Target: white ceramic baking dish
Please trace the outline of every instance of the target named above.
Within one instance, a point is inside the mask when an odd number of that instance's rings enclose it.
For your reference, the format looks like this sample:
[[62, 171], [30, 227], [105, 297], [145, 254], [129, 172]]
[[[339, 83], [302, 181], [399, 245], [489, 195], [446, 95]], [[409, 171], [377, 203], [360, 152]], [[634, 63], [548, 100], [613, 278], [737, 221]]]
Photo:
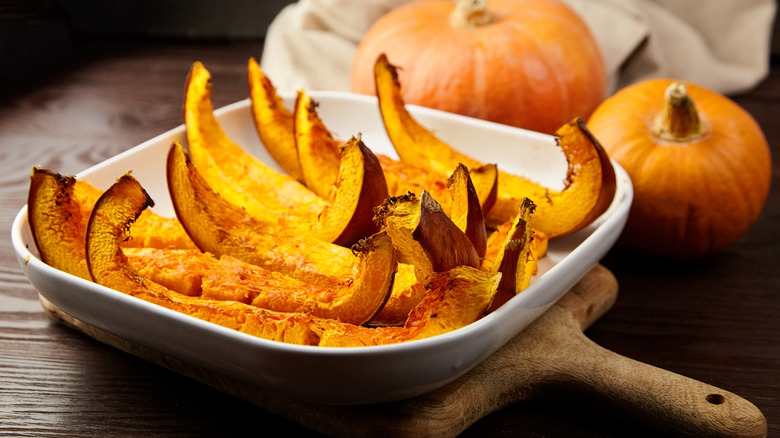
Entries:
[[[17, 214], [12, 229], [12, 240], [19, 261], [29, 279], [42, 296], [65, 313], [129, 341], [248, 384], [317, 402], [336, 404], [367, 404], [408, 398], [436, 389], [464, 374], [535, 320], [597, 263], [614, 244], [625, 223], [632, 198], [632, 188], [628, 175], [616, 163], [617, 191], [610, 209], [589, 227], [569, 236], [552, 241], [533, 284], [498, 310], [467, 327], [436, 337], [394, 345], [339, 349], [292, 345], [260, 339], [171, 311], [53, 269], [39, 260], [28, 225], [26, 206]], [[480, 160], [499, 164], [499, 168], [532, 177], [552, 187], [561, 186], [565, 173], [565, 159], [550, 136], [410, 105], [409, 109], [415, 118], [451, 145]], [[186, 145], [185, 127], [180, 126], [76, 175], [104, 190], [125, 172], [131, 171], [156, 202], [156, 213], [173, 216], [165, 178], [165, 158], [173, 139]], [[375, 98], [346, 93], [313, 91], [309, 93], [319, 104], [318, 113], [335, 136], [344, 139], [358, 133], [374, 152], [396, 157], [382, 124]], [[248, 99], [215, 111], [225, 131], [233, 140], [268, 163], [273, 164], [258, 138], [251, 118]], [[291, 108], [294, 96], [288, 95], [285, 100]]]

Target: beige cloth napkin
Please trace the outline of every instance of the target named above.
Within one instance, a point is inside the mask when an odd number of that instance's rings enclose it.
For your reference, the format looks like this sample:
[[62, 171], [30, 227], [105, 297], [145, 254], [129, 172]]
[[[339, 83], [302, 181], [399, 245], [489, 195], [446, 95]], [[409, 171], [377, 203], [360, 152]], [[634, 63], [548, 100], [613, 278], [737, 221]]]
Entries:
[[[776, 6], [775, 0], [566, 0], [588, 23], [603, 52], [609, 77], [609, 91], [613, 92], [626, 85], [651, 77], [667, 77], [686, 80], [729, 95], [746, 91], [760, 82], [768, 74], [771, 36]], [[349, 75], [353, 56], [358, 43], [374, 21], [386, 12], [410, 0], [301, 0], [284, 8], [273, 21], [267, 34], [261, 66], [280, 91], [311, 90], [349, 90]]]

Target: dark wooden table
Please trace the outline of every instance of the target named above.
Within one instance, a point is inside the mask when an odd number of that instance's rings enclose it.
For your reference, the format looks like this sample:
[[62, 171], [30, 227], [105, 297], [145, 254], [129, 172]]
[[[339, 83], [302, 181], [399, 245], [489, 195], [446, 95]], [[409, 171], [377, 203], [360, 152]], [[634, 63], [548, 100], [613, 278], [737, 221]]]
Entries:
[[[170, 42], [106, 44], [75, 48], [69, 65], [49, 65], [44, 74], [30, 76], [36, 80], [17, 79], [3, 85], [4, 97], [0, 102], [0, 225], [3, 250], [0, 254], [0, 436], [258, 436], [278, 429], [305, 435], [311, 431], [167, 370], [104, 345], [50, 321], [42, 311], [35, 289], [28, 282], [11, 251], [9, 232], [13, 218], [26, 201], [31, 166], [38, 165], [72, 174], [181, 124], [182, 93], [185, 76], [192, 62], [200, 59], [213, 73], [215, 84], [214, 104], [218, 107], [247, 97], [245, 66], [249, 56], [261, 57], [261, 43], [199, 44]], [[777, 165], [774, 166], [774, 185], [765, 210], [755, 227], [739, 243], [717, 255], [690, 263], [655, 261], [615, 248], [602, 261], [617, 277], [622, 289], [615, 307], [585, 333], [600, 345], [623, 355], [729, 390], [753, 402], [767, 417], [770, 436], [780, 434], [780, 196]], [[637, 436], [642, 429], [610, 413], [561, 400], [518, 405], [499, 411], [470, 427], [463, 436]], [[780, 153], [780, 70], [775, 69], [757, 89], [735, 99], [756, 117], [768, 137], [776, 158]]]

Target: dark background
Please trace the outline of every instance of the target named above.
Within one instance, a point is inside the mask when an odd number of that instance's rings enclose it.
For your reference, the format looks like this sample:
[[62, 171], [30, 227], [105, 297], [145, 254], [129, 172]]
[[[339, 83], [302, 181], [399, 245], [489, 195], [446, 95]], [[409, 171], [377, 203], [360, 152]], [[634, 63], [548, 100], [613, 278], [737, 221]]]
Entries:
[[198, 0], [190, 1], [168, 0], [12, 0], [0, 0], [0, 97], [23, 92], [23, 84], [37, 84], [41, 81], [61, 74], [62, 70], [81, 62], [86, 52], [93, 56], [98, 44], [106, 51], [132, 41], [182, 42], [186, 41], [214, 43], [260, 41], [264, 39], [268, 26], [276, 15], [290, 0]]

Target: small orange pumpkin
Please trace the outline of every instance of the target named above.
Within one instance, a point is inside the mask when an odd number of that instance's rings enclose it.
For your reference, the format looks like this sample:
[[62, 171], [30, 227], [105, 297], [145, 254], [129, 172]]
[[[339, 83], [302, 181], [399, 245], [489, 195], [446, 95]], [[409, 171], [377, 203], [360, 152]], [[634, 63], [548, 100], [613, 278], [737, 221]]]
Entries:
[[561, 0], [490, 0], [422, 0], [407, 3], [383, 16], [373, 24], [357, 48], [351, 71], [351, 88], [353, 92], [374, 95], [375, 91], [373, 68], [379, 55], [384, 52], [391, 63], [399, 67], [399, 77], [406, 102], [542, 132], [551, 133], [575, 117], [587, 118], [605, 97], [606, 83], [606, 70], [600, 49], [585, 22]]
[[768, 194], [772, 172], [769, 145], [760, 127], [750, 114], [730, 99], [706, 88], [670, 79], [652, 79], [628, 86], [603, 102], [589, 119], [588, 126], [615, 161], [622, 165], [632, 179], [635, 194], [627, 225], [621, 238], [626, 246], [654, 255], [683, 259], [700, 257], [723, 249], [738, 240], [753, 224], [762, 210]]

